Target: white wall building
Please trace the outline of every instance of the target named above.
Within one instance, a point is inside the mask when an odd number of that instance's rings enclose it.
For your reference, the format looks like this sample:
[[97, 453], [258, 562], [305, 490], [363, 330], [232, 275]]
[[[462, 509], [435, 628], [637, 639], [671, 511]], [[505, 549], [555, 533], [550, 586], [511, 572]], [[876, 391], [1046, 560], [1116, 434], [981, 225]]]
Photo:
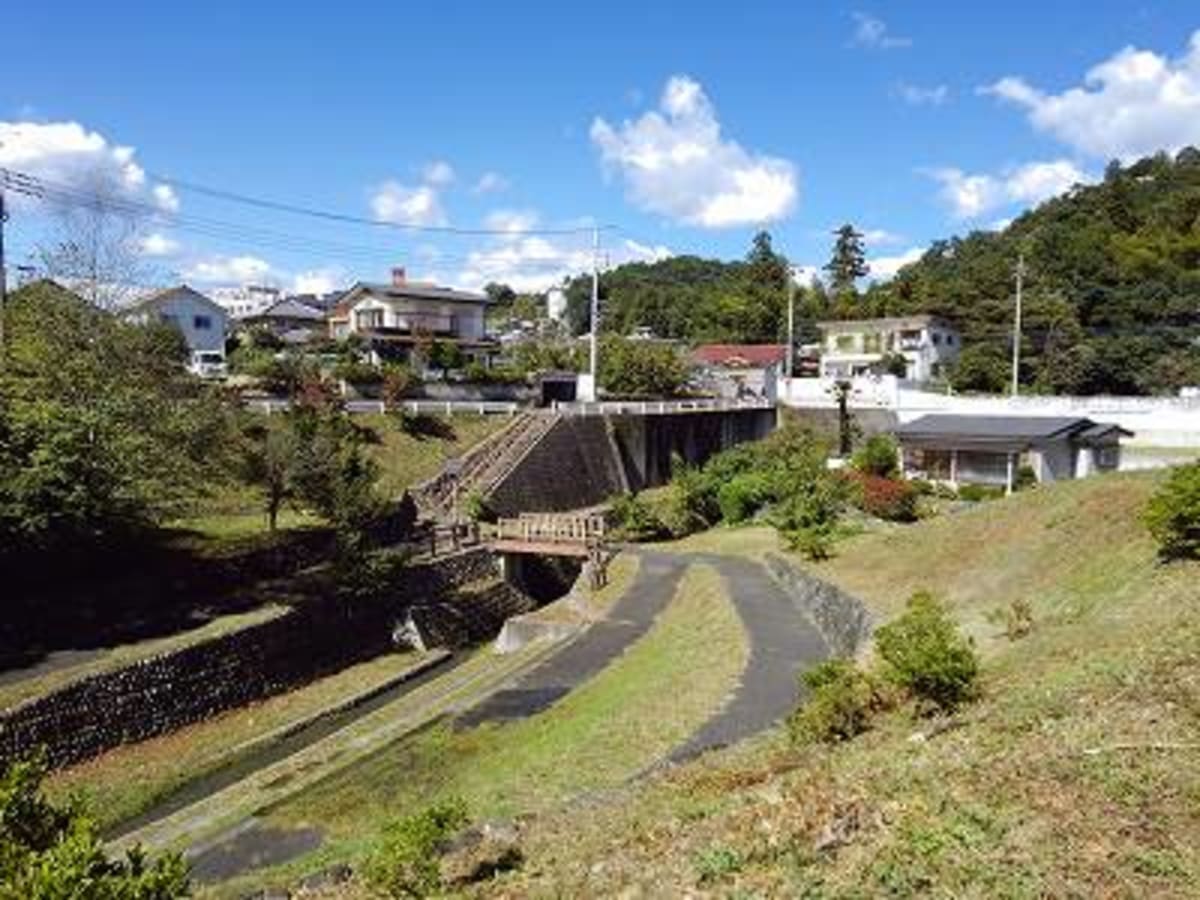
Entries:
[[878, 372], [886, 356], [898, 356], [904, 359], [906, 366], [904, 378], [918, 382], [927, 382], [944, 374], [947, 366], [956, 359], [961, 348], [961, 336], [951, 324], [935, 316], [918, 315], [905, 317], [822, 322], [817, 325], [822, 334], [820, 375], [832, 378], [844, 378]]
[[259, 315], [280, 301], [283, 295], [280, 288], [266, 285], [244, 285], [237, 287], [222, 287], [213, 289], [209, 294], [212, 300], [226, 310], [229, 316], [237, 319]]
[[160, 291], [136, 302], [122, 311], [122, 315], [130, 321], [142, 324], [157, 322], [171, 325], [179, 330], [191, 354], [189, 369], [201, 376], [219, 376], [225, 373], [225, 347], [228, 319], [225, 309], [206, 296], [185, 285]]

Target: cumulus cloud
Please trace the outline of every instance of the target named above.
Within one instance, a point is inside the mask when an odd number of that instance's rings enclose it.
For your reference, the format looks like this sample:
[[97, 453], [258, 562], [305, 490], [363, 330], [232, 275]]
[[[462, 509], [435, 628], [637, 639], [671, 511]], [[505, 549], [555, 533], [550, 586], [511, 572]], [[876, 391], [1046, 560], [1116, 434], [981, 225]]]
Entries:
[[495, 210], [484, 217], [484, 224], [486, 228], [505, 232], [509, 234], [515, 234], [535, 228], [538, 224], [539, 218], [536, 212], [529, 210]]
[[903, 237], [885, 229], [866, 229], [862, 234], [864, 243], [871, 246], [879, 246], [896, 245], [903, 241]]
[[[512, 234], [498, 235], [484, 247], [469, 254], [461, 268], [451, 279], [454, 285], [470, 289], [479, 289], [489, 282], [505, 283], [519, 291], [539, 292], [559, 284], [565, 279], [591, 270], [593, 264], [592, 247], [568, 237], [556, 238], [522, 234], [517, 231], [535, 227], [540, 219], [531, 211], [496, 211], [487, 218], [488, 227], [512, 229]], [[605, 260], [610, 266], [635, 261], [657, 261], [674, 255], [670, 249], [661, 245], [654, 246], [623, 238], [617, 245], [603, 250]], [[429, 264], [437, 265], [434, 258]]]
[[1075, 185], [1091, 182], [1094, 178], [1067, 159], [1043, 162], [1034, 162], [1006, 170], [999, 174], [976, 173], [971, 175], [958, 168], [948, 167], [931, 170], [929, 174], [941, 184], [940, 196], [956, 218], [971, 219], [1011, 204], [1018, 204], [1031, 207], [1065, 192]]
[[422, 171], [423, 179], [426, 184], [438, 187], [445, 187], [454, 182], [456, 176], [453, 167], [447, 162], [443, 160], [436, 160], [427, 164]]
[[1033, 87], [1021, 77], [1008, 76], [980, 90], [1026, 110], [1032, 126], [1075, 149], [1098, 159], [1118, 158], [1126, 161], [1161, 150], [1174, 151], [1186, 145], [1200, 145], [1200, 29], [1192, 34], [1187, 52], [1175, 59], [1129, 46], [1087, 71], [1081, 84], [1056, 94]]
[[329, 293], [345, 285], [346, 279], [346, 273], [339, 267], [327, 267], [303, 271], [295, 275], [292, 281], [292, 292], [300, 294], [309, 294], [320, 295]]
[[657, 109], [615, 127], [600, 117], [594, 120], [589, 133], [608, 171], [618, 173], [625, 182], [629, 199], [641, 209], [692, 225], [714, 228], [767, 223], [785, 217], [794, 207], [798, 191], [795, 167], [787, 160], [748, 151], [735, 141], [723, 137], [715, 108], [698, 82], [686, 76], [675, 76], [668, 80]]
[[144, 255], [155, 257], [163, 257], [173, 255], [179, 251], [181, 245], [178, 241], [158, 232], [152, 232], [141, 239], [141, 250]]
[[910, 47], [912, 42], [911, 38], [898, 36], [892, 33], [886, 23], [878, 17], [860, 12], [853, 12], [852, 16], [855, 22], [855, 28], [851, 41], [851, 45], [864, 48], [884, 50]]
[[115, 190], [127, 198], [151, 203], [165, 212], [176, 212], [179, 207], [178, 197], [168, 185], [154, 185], [146, 196], [147, 179], [145, 170], [137, 160], [135, 148], [113, 142], [100, 133], [73, 121], [54, 122], [0, 121], [0, 166], [28, 174], [52, 183], [79, 190]]
[[405, 186], [394, 180], [387, 180], [376, 189], [370, 200], [372, 212], [381, 221], [422, 226], [441, 226], [446, 224], [446, 217], [436, 188], [427, 184], [414, 187]]
[[266, 260], [250, 255], [222, 256], [218, 255], [196, 261], [186, 268], [183, 274], [185, 280], [205, 284], [235, 284], [258, 283], [263, 281], [274, 274], [274, 268]]
[[916, 262], [926, 252], [924, 247], [913, 247], [898, 255], [873, 257], [868, 259], [868, 264], [870, 268], [870, 277], [880, 281], [891, 280], [903, 266]]
[[925, 87], [904, 82], [899, 82], [894, 89], [894, 94], [909, 105], [919, 106], [924, 105], [939, 106], [945, 103], [949, 97], [949, 88], [943, 84], [929, 87]]
[[510, 183], [508, 179], [496, 172], [489, 171], [482, 174], [476, 182], [472, 189], [472, 193], [479, 195], [501, 192], [508, 189]]

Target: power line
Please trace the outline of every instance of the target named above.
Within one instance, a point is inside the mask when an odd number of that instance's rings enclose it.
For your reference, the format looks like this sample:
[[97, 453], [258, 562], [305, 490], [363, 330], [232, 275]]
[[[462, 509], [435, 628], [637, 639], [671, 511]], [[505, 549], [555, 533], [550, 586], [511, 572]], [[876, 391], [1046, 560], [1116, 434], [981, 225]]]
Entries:
[[586, 226], [567, 228], [519, 228], [503, 229], [424, 225], [417, 223], [403, 223], [358, 216], [253, 197], [235, 192], [206, 186], [160, 174], [149, 173], [152, 179], [183, 190], [223, 200], [260, 208], [340, 222], [418, 232], [476, 236], [497, 235], [567, 235], [590, 234], [597, 226], [602, 230], [613, 230], [615, 225]]

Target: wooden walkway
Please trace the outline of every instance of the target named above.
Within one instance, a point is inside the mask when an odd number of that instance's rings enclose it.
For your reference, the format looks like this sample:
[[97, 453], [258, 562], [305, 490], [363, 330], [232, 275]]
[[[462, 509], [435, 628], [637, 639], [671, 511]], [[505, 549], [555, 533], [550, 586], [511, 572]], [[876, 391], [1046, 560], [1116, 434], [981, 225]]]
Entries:
[[605, 537], [605, 523], [602, 516], [585, 514], [541, 514], [525, 513], [516, 518], [502, 518], [496, 524], [489, 542], [495, 551], [505, 553], [523, 553], [547, 555], [574, 556], [585, 558], [591, 557], [601, 550]]

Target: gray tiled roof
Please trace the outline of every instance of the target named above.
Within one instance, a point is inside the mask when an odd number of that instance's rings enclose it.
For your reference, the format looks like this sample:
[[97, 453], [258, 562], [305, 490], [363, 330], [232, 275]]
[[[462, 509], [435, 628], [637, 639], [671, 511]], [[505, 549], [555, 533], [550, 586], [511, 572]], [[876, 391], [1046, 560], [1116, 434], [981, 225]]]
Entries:
[[280, 318], [309, 320], [315, 322], [324, 321], [325, 315], [322, 311], [289, 298], [278, 301], [266, 309], [247, 318]]
[[899, 437], [924, 438], [946, 437], [973, 440], [1044, 440], [1059, 436], [1068, 436], [1096, 426], [1093, 421], [1084, 417], [996, 416], [956, 415], [952, 414], [928, 414], [898, 428], [896, 432]]
[[361, 289], [374, 294], [397, 298], [411, 297], [423, 299], [486, 304], [492, 302], [487, 295], [428, 284], [411, 283], [400, 286], [389, 283], [369, 283], [361, 282], [351, 289], [353, 291]]

